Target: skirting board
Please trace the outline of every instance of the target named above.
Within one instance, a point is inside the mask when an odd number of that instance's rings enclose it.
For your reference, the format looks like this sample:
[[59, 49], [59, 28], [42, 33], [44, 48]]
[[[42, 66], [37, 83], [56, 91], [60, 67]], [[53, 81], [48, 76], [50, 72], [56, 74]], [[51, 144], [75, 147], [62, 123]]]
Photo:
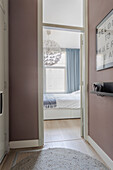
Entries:
[[10, 149], [14, 149], [23, 148], [38, 147], [40, 146], [39, 143], [40, 143], [39, 140], [24, 140], [26, 141], [22, 140], [24, 141], [12, 141], [8, 144], [10, 144]]
[[113, 170], [113, 162], [107, 154], [102, 150], [90, 136], [89, 135], [87, 139], [90, 144], [98, 154], [103, 160], [110, 169]]
[[4, 158], [7, 153], [5, 153], [0, 160], [0, 165], [4, 159]]
[[64, 109], [56, 108], [53, 108], [49, 109], [44, 109], [44, 120], [50, 120], [54, 119], [52, 120], [57, 119], [65, 119], [76, 118], [80, 118], [81, 116], [81, 109], [68, 109], [62, 108]]

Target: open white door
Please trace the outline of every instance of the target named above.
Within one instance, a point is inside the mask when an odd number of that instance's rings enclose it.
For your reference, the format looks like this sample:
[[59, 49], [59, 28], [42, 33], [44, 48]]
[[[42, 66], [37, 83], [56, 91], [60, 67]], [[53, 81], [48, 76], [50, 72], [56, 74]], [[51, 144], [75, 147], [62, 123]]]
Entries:
[[80, 63], [80, 70], [81, 74], [80, 72], [81, 76], [79, 77], [81, 77], [80, 81], [81, 93], [81, 135], [85, 140], [87, 136], [88, 125], [87, 116], [86, 108], [87, 110], [87, 94], [86, 96], [87, 90], [87, 83], [86, 78], [87, 74], [86, 76], [87, 72], [87, 62], [89, 61], [86, 61], [86, 48], [85, 37], [85, 33], [83, 33], [82, 35], [81, 33], [80, 43], [81, 41], [81, 45], [80, 52], [81, 50], [80, 58], [81, 62]]
[[1, 0], [0, 2], [0, 162], [1, 162], [5, 154], [5, 122], [4, 107], [4, 14], [3, 7], [1, 3]]

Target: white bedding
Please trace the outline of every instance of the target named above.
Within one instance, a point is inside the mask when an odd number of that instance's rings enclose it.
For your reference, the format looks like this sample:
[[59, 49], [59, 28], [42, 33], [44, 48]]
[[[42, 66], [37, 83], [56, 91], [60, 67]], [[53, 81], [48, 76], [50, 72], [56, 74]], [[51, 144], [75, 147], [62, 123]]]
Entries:
[[77, 109], [80, 108], [80, 91], [77, 91], [72, 93], [66, 94], [54, 94], [54, 95], [56, 99], [56, 104], [57, 102], [56, 108], [68, 108], [72, 109], [70, 108], [75, 109], [73, 108]]

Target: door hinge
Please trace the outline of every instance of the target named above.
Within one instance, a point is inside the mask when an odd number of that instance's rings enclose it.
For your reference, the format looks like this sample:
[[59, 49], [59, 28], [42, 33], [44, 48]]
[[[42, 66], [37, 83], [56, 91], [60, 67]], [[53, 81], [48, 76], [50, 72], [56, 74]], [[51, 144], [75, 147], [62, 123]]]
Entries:
[[81, 41], [82, 45], [84, 44], [83, 37]]

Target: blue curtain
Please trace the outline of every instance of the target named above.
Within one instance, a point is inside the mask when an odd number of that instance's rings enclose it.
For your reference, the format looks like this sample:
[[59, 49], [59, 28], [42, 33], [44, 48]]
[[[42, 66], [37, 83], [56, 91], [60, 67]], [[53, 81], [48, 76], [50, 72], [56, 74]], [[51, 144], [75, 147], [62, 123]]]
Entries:
[[70, 93], [74, 91], [76, 91], [80, 89], [80, 50], [78, 49], [66, 49], [67, 61], [67, 92]]

